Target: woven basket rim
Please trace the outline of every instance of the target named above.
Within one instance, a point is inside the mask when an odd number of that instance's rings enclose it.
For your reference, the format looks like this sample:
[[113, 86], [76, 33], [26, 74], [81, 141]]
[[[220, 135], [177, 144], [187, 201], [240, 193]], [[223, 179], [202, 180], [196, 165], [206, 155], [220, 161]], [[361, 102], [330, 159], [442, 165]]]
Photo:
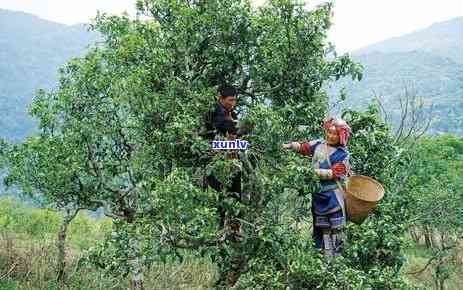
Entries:
[[350, 178], [358, 178], [365, 179], [377, 185], [379, 188], [380, 189], [379, 194], [376, 198], [360, 198], [354, 194], [353, 194], [347, 190], [346, 193], [360, 200], [366, 201], [369, 202], [379, 202], [384, 196], [385, 191], [384, 187], [381, 183], [374, 179], [368, 176], [360, 175], [354, 175], [349, 177]]

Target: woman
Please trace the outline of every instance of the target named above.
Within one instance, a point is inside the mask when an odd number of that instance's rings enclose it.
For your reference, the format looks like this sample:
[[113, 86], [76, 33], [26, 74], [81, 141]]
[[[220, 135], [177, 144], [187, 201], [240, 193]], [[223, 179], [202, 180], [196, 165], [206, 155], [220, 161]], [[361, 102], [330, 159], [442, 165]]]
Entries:
[[328, 258], [341, 255], [343, 236], [343, 230], [345, 226], [346, 220], [343, 191], [340, 186], [345, 188], [344, 184], [347, 179], [348, 173], [350, 176], [349, 153], [346, 147], [351, 129], [343, 119], [329, 118], [324, 121], [323, 126], [325, 133], [325, 139], [319, 139], [304, 143], [294, 142], [287, 143], [282, 145], [282, 149], [291, 149], [303, 155], [312, 156], [312, 162], [315, 172], [320, 178], [321, 191], [317, 193], [313, 193], [312, 198], [313, 236], [316, 248], [323, 251], [324, 255]]

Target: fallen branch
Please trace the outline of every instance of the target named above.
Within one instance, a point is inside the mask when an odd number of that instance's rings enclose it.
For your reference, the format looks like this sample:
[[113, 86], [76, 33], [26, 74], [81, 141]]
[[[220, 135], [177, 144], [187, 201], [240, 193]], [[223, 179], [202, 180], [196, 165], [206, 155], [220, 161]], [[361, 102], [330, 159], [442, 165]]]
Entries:
[[423, 272], [431, 265], [432, 261], [433, 261], [441, 257], [442, 257], [443, 252], [449, 250], [458, 246], [458, 243], [455, 243], [455, 244], [445, 247], [435, 255], [429, 259], [425, 266], [420, 270], [413, 272], [408, 272], [404, 274], [409, 275], [415, 275]]
[[16, 267], [19, 263], [17, 260], [12, 266], [4, 275], [0, 276], [0, 280], [2, 280], [11, 274], [11, 273]]

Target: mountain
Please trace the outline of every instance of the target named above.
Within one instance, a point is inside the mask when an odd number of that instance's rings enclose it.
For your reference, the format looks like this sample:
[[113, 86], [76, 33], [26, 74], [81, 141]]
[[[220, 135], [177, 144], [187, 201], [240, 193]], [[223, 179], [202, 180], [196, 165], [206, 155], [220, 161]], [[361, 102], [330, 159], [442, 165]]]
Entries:
[[399, 37], [392, 38], [366, 47], [358, 50], [353, 53], [357, 55], [378, 52], [388, 53], [401, 52], [420, 51], [427, 52], [444, 57], [449, 58], [459, 63], [463, 63], [463, 55], [461, 48], [463, 45], [463, 17], [459, 17], [451, 20], [434, 24], [427, 28]]
[[434, 120], [429, 132], [433, 133], [448, 132], [463, 135], [463, 49], [463, 16], [446, 22], [437, 23], [425, 29], [407, 35], [386, 40], [352, 52], [352, 57], [364, 65], [364, 76], [361, 82], [356, 82], [346, 79], [335, 85], [331, 93], [345, 86], [348, 98], [345, 104], [359, 108], [364, 107], [376, 95], [381, 96], [388, 111], [392, 112], [396, 122], [398, 118], [399, 99], [404, 97], [406, 90], [411, 94], [423, 99], [429, 113], [433, 105], [432, 112]]
[[98, 35], [93, 32], [89, 32], [84, 24], [69, 26], [41, 19], [31, 14], [0, 9], [0, 133], [0, 137], [15, 141], [22, 139], [35, 130], [35, 123], [27, 114], [27, 107], [30, 103], [37, 88], [49, 89], [56, 85], [57, 78], [57, 69], [70, 58], [82, 55], [88, 46], [98, 40]]
[[[373, 99], [375, 94], [381, 96], [386, 107], [397, 120], [400, 98], [404, 96], [406, 87], [413, 94], [423, 98], [427, 106], [433, 105], [434, 120], [430, 133], [449, 132], [463, 135], [463, 51], [459, 48], [463, 47], [463, 16], [446, 22], [437, 23], [425, 29], [377, 43], [353, 52], [352, 57], [364, 65], [364, 79], [360, 82], [353, 82], [347, 79], [342, 80], [333, 86], [330, 91], [332, 96], [344, 86], [348, 97], [344, 105], [362, 108]], [[70, 58], [82, 55], [88, 46], [98, 40], [99, 34], [87, 31], [87, 27], [82, 24], [69, 26], [44, 20], [29, 14], [0, 9], [0, 137], [17, 142], [35, 131], [35, 122], [26, 113], [27, 106], [31, 101], [38, 88], [49, 89], [55, 87], [58, 68]]]

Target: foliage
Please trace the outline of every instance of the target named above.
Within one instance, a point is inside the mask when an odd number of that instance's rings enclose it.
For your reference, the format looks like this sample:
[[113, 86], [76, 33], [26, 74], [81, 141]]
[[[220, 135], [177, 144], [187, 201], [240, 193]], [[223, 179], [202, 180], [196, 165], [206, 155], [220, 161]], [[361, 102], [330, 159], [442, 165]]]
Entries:
[[411, 221], [412, 227], [410, 231], [411, 236], [417, 245], [421, 244], [421, 239], [424, 238], [424, 243], [430, 252], [427, 263], [422, 269], [412, 272], [412, 274], [419, 274], [425, 271], [428, 267], [433, 269], [432, 275], [435, 283], [434, 288], [443, 289], [446, 283], [461, 265], [459, 255], [461, 243], [463, 241], [462, 212], [463, 201], [461, 172], [463, 151], [463, 143], [461, 138], [450, 135], [442, 135], [437, 137], [427, 137], [417, 144], [414, 152], [416, 168], [407, 185], [408, 190], [414, 192], [415, 204], [413, 211], [414, 215]]
[[[6, 235], [13, 235], [18, 237], [18, 244], [36, 243], [37, 241], [54, 239], [58, 230], [62, 218], [62, 214], [50, 209], [45, 209], [33, 208], [26, 206], [11, 198], [2, 198], [0, 201], [0, 224], [1, 232]], [[93, 245], [95, 240], [101, 239], [105, 233], [110, 231], [111, 225], [109, 219], [101, 219], [97, 220], [85, 214], [81, 213], [76, 218], [71, 225], [69, 231], [69, 240], [71, 248], [81, 250], [86, 249]], [[27, 237], [20, 242], [21, 237]]]
[[414, 224], [420, 226], [428, 225], [438, 230], [451, 235], [461, 233], [462, 229], [462, 217], [463, 196], [461, 192], [463, 188], [463, 181], [461, 177], [461, 167], [463, 164], [463, 139], [449, 134], [436, 137], [428, 137], [424, 139], [416, 146], [415, 150], [416, 161], [417, 165], [416, 170], [410, 180], [409, 186], [421, 194], [417, 197], [417, 203], [415, 209], [416, 216]]
[[[275, 0], [258, 9], [252, 8], [249, 1], [160, 1], [137, 1], [137, 8], [148, 20], [130, 19], [125, 16], [98, 15], [92, 26], [103, 34], [103, 43], [94, 47], [83, 57], [70, 60], [60, 71], [60, 83], [56, 90], [39, 92], [30, 111], [39, 121], [40, 135], [13, 147], [9, 154], [12, 161], [11, 179], [44, 193], [52, 200], [85, 208], [103, 207], [105, 214], [113, 219], [113, 228], [104, 241], [95, 246], [81, 265], [97, 265], [115, 276], [131, 276], [134, 285], [141, 289], [143, 282], [142, 269], [175, 256], [192, 253], [210, 256], [225, 272], [236, 257], [243, 261], [241, 286], [276, 288], [320, 286], [331, 288], [337, 285], [386, 289], [402, 287], [399, 271], [402, 264], [404, 224], [408, 218], [409, 198], [402, 190], [401, 182], [409, 171], [401, 151], [374, 107], [365, 112], [345, 111], [345, 117], [354, 129], [351, 146], [354, 171], [374, 177], [385, 184], [388, 194], [376, 213], [361, 227], [351, 226], [348, 231], [351, 243], [344, 257], [327, 267], [310, 248], [309, 242], [294, 231], [304, 216], [295, 210], [294, 204], [310, 202], [310, 197], [300, 197], [315, 190], [317, 181], [306, 160], [279, 150], [281, 143], [288, 140], [321, 138], [321, 122], [328, 112], [328, 99], [322, 85], [348, 76], [359, 81], [362, 67], [346, 55], [338, 56], [326, 39], [331, 23], [332, 2], [308, 12], [299, 1]], [[252, 128], [246, 138], [251, 145], [247, 152], [239, 152], [239, 159], [227, 160], [221, 152], [210, 154], [207, 142], [199, 136], [202, 117], [214, 101], [216, 84], [231, 83], [240, 89], [239, 108], [244, 122]], [[225, 183], [239, 169], [243, 172], [243, 190], [250, 195], [250, 201], [241, 203], [227, 197], [228, 193], [201, 188], [196, 179], [198, 171], [213, 173]], [[226, 239], [226, 231], [218, 226], [218, 206], [224, 206], [227, 216], [240, 216], [246, 235], [238, 247]]]
[[[0, 215], [2, 219], [0, 226], [0, 289], [76, 289], [129, 289], [130, 281], [121, 277], [112, 277], [105, 274], [104, 270], [97, 267], [87, 268], [79, 268], [79, 262], [87, 250], [103, 239], [105, 234], [111, 232], [112, 222], [106, 218], [97, 219], [90, 217], [83, 211], [74, 219], [69, 229], [68, 253], [67, 257], [68, 263], [66, 283], [61, 285], [56, 282], [56, 270], [54, 264], [56, 257], [56, 236], [62, 216], [61, 214], [49, 209], [40, 209], [26, 206], [22, 203], [11, 198], [2, 198], [0, 202]], [[176, 289], [207, 288], [212, 281], [215, 269], [208, 259], [199, 259], [192, 257], [186, 257], [182, 263], [172, 262], [156, 265], [146, 271], [147, 275], [146, 288], [151, 289]]]
[[[284, 183], [278, 187], [282, 180], [274, 174], [267, 190], [276, 190], [271, 199], [276, 203], [270, 203], [277, 219], [270, 222], [272, 215], [268, 216], [267, 228], [261, 232], [259, 243], [253, 250], [259, 249], [250, 261], [250, 271], [245, 279], [246, 286], [274, 288], [309, 288], [320, 287], [324, 289], [333, 289], [342, 285], [348, 289], [364, 289], [370, 287], [374, 289], [394, 289], [406, 287], [399, 272], [404, 260], [403, 250], [406, 245], [404, 237], [406, 229], [405, 224], [410, 215], [410, 197], [401, 187], [400, 181], [404, 179], [409, 171], [408, 164], [403, 160], [409, 156], [401, 148], [393, 144], [393, 138], [389, 133], [388, 128], [381, 119], [377, 108], [371, 106], [368, 111], [361, 113], [350, 110], [344, 112], [344, 117], [352, 127], [353, 132], [349, 145], [353, 169], [356, 174], [368, 175], [382, 182], [387, 190], [386, 195], [379, 207], [361, 226], [350, 224], [347, 230], [348, 240], [343, 258], [338, 259], [330, 266], [320, 261], [319, 255], [311, 250], [311, 241], [307, 241], [307, 234], [301, 239], [296, 217], [285, 215], [287, 198], [282, 198], [282, 192], [290, 192], [294, 196], [301, 189], [291, 190], [291, 186]], [[290, 157], [283, 162], [291, 164], [290, 168], [298, 166], [297, 161]], [[306, 177], [304, 182], [314, 183]], [[305, 174], [299, 170], [298, 174]]]

